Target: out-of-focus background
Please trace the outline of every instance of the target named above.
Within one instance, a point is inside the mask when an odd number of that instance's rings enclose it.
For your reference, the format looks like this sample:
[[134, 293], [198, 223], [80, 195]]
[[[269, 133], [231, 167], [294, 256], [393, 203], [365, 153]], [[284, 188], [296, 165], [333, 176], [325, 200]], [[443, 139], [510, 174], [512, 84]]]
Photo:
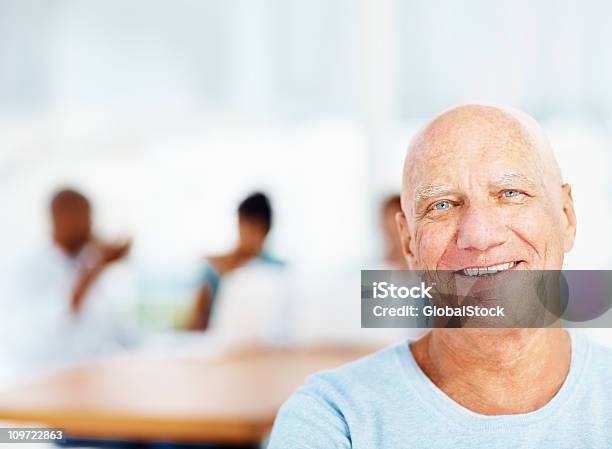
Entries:
[[[265, 250], [284, 262], [292, 313], [283, 314], [275, 339], [310, 342], [367, 342], [371, 334], [359, 328], [358, 270], [381, 266], [385, 244], [379, 216], [383, 200], [399, 190], [403, 155], [412, 133], [439, 111], [461, 102], [505, 103], [527, 111], [544, 125], [566, 178], [572, 185], [579, 223], [575, 249], [567, 256], [566, 269], [609, 269], [612, 265], [611, 207], [612, 203], [612, 51], [611, 5], [603, 0], [505, 1], [294, 0], [164, 1], [140, 0], [0, 0], [0, 259], [7, 282], [37, 283], [37, 271], [15, 270], [44, 255], [38, 250], [51, 242], [49, 200], [60, 187], [76, 188], [92, 202], [94, 232], [102, 239], [133, 238], [130, 254], [112, 266], [115, 278], [110, 302], [135, 341], [183, 330], [187, 325], [200, 284], [204, 256], [231, 252], [238, 237], [237, 206], [252, 191], [263, 191], [270, 197], [275, 219]], [[50, 320], [48, 313], [24, 313], [22, 299], [3, 291], [0, 301], [15, 306], [9, 341], [35, 340], [40, 320]], [[245, 280], [223, 294], [240, 297], [253, 294]], [[344, 321], [320, 310], [347, 311]], [[3, 349], [8, 361], [18, 350]], [[6, 379], [30, 368], [6, 372]]]
[[567, 260], [568, 268], [603, 268], [611, 265], [608, 206], [611, 198], [609, 145], [612, 110], [612, 56], [606, 49], [612, 35], [607, 19], [612, 8], [604, 1], [474, 1], [462, 2], [314, 0], [220, 1], [151, 1], [7, 0], [0, 2], [0, 191], [3, 214], [0, 237], [4, 255], [47, 237], [47, 200], [54, 188], [66, 184], [82, 188], [95, 203], [96, 225], [101, 233], [135, 235], [132, 261], [143, 274], [174, 267], [207, 253], [226, 250], [234, 239], [234, 208], [243, 195], [254, 189], [265, 189], [272, 197], [278, 217], [271, 243], [278, 253], [302, 270], [322, 272], [347, 266], [377, 250], [376, 211], [381, 197], [399, 188], [401, 163], [406, 144], [416, 128], [433, 115], [457, 103], [471, 101], [505, 103], [525, 110], [544, 123], [568, 181], [572, 182], [581, 224], [576, 247]]

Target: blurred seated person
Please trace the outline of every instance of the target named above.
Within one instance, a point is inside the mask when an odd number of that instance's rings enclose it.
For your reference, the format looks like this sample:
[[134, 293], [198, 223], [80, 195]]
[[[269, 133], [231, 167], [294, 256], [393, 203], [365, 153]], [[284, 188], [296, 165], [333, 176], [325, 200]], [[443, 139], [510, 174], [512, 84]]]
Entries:
[[387, 198], [383, 203], [380, 212], [380, 220], [384, 243], [384, 251], [383, 260], [380, 269], [397, 270], [407, 269], [408, 268], [402, 252], [400, 237], [396, 222], [396, 215], [401, 212], [401, 203], [399, 194], [394, 194]]
[[65, 189], [55, 194], [51, 202], [51, 209], [55, 255], [64, 262], [74, 280], [69, 301], [71, 312], [78, 316], [92, 287], [100, 276], [113, 262], [121, 260], [128, 254], [131, 244], [129, 240], [114, 243], [104, 242], [96, 239], [92, 232], [91, 204], [84, 195], [75, 190]]
[[[408, 328], [361, 328], [360, 288], [361, 270], [407, 270], [395, 217], [401, 211], [400, 196], [395, 194], [387, 197], [380, 204], [380, 208], [374, 211], [378, 217], [380, 226], [379, 231], [383, 247], [375, 252], [375, 257], [369, 257], [331, 275], [318, 272], [313, 278], [306, 281], [296, 292], [297, 298], [294, 302], [295, 316], [300, 318], [296, 322], [294, 333], [300, 343], [308, 345], [355, 345], [382, 346], [410, 336], [420, 335], [423, 330]], [[337, 320], [340, 315], [343, 320]], [[319, 312], [325, 310], [324, 314]]]
[[259, 262], [265, 265], [282, 266], [282, 262], [268, 255], [264, 250], [265, 241], [272, 225], [273, 212], [268, 197], [259, 191], [250, 195], [239, 204], [238, 211], [238, 241], [236, 247], [226, 254], [208, 257], [206, 266], [201, 285], [196, 296], [194, 312], [189, 328], [193, 330], [206, 330], [209, 326], [209, 321], [217, 296], [221, 280], [235, 270], [253, 262]]
[[129, 251], [131, 244], [129, 240], [113, 243], [101, 241], [92, 232], [92, 209], [89, 200], [81, 193], [72, 189], [63, 189], [53, 196], [50, 205], [52, 228], [52, 240], [27, 257], [24, 263], [15, 267], [17, 273], [13, 280], [15, 291], [11, 293], [16, 316], [12, 332], [19, 340], [15, 347], [15, 356], [31, 368], [48, 367], [60, 362], [72, 361], [97, 354], [103, 346], [108, 348], [126, 340], [128, 334], [127, 329], [119, 319], [116, 306], [118, 302], [124, 303], [135, 298], [131, 277], [115, 272], [115, 276], [106, 276], [112, 264], [125, 258]]
[[291, 274], [282, 267], [254, 259], [252, 262], [225, 275], [216, 295], [215, 302], [206, 332], [220, 349], [225, 349], [270, 346], [284, 346], [293, 342], [295, 324], [293, 284]]

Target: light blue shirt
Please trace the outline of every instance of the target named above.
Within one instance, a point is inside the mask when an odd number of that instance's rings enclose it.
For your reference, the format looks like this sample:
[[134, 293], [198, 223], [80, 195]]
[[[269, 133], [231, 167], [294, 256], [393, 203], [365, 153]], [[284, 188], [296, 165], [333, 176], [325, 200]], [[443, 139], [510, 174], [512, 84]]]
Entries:
[[459, 405], [434, 385], [418, 366], [405, 342], [334, 370], [316, 374], [285, 403], [278, 414], [268, 449], [337, 449], [344, 448], [367, 449], [440, 448], [555, 448], [612, 448], [612, 351], [588, 340], [583, 334], [572, 332], [572, 358], [568, 376], [559, 391], [548, 404], [534, 412], [514, 415], [486, 416], [475, 413]]

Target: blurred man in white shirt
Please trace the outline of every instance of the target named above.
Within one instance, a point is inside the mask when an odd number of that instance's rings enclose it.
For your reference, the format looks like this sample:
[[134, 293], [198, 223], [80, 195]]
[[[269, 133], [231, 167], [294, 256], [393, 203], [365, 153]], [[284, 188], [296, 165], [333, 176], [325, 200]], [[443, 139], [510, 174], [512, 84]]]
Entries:
[[127, 305], [135, 296], [130, 274], [111, 266], [128, 255], [131, 244], [129, 240], [116, 243], [101, 242], [92, 232], [92, 214], [90, 201], [76, 190], [66, 189], [56, 193], [51, 200], [52, 241], [35, 251], [22, 263], [17, 262], [12, 282], [14, 289], [9, 289], [11, 317], [10, 323], [5, 330], [14, 342], [10, 362], [19, 367], [15, 371], [29, 373], [41, 368], [46, 368], [96, 355], [104, 351], [121, 346], [131, 337], [122, 315], [121, 303]]

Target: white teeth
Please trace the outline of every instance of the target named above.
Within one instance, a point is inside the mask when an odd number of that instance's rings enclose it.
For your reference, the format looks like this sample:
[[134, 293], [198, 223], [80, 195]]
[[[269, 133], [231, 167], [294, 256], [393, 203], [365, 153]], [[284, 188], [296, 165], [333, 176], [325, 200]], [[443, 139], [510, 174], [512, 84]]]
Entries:
[[505, 271], [515, 266], [515, 262], [506, 263], [487, 267], [478, 267], [468, 268], [461, 270], [461, 274], [469, 276], [480, 276], [485, 275], [494, 274], [501, 271]]

